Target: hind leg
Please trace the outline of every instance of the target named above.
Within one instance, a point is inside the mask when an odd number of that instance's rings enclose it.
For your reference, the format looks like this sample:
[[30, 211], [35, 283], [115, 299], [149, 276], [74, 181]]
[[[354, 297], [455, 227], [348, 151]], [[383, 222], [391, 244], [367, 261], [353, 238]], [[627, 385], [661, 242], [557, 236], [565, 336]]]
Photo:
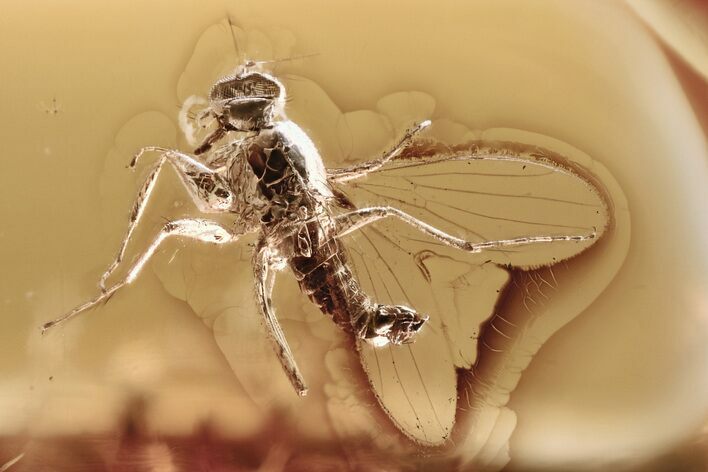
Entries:
[[593, 239], [597, 236], [594, 232], [582, 235], [544, 236], [532, 236], [498, 240], [475, 242], [468, 241], [449, 234], [396, 208], [390, 207], [371, 207], [360, 209], [337, 216], [336, 221], [339, 230], [337, 235], [341, 237], [367, 225], [388, 217], [395, 217], [446, 245], [471, 253], [477, 253], [485, 250], [539, 243], [550, 243], [560, 241], [575, 241], [579, 242]]
[[238, 236], [215, 222], [201, 219], [182, 219], [169, 222], [165, 225], [158, 235], [145, 252], [142, 253], [136, 262], [130, 269], [125, 277], [110, 287], [102, 291], [100, 295], [76, 307], [64, 315], [43, 325], [42, 332], [52, 327], [65, 322], [79, 314], [94, 307], [99, 304], [106, 301], [121, 288], [135, 280], [161, 243], [169, 236], [180, 236], [218, 244], [224, 244], [234, 241]]

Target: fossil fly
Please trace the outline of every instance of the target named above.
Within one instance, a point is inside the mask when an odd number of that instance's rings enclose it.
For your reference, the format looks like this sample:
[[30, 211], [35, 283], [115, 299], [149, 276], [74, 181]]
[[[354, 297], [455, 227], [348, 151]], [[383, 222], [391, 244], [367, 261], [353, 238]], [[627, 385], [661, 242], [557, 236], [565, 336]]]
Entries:
[[[493, 238], [464, 228], [459, 219], [441, 217], [434, 194], [449, 195], [459, 192], [485, 194], [508, 200], [511, 207], [527, 210], [509, 195], [476, 189], [473, 178], [522, 177], [541, 182], [523, 195], [524, 202], [553, 202], [557, 199], [542, 197], [545, 175], [560, 181], [559, 185], [578, 185], [590, 196], [597, 194], [591, 185], [570, 168], [538, 155], [512, 156], [493, 148], [485, 150], [477, 147], [454, 148], [420, 138], [420, 134], [432, 123], [428, 120], [413, 124], [383, 155], [356, 165], [328, 169], [310, 137], [285, 115], [286, 88], [278, 78], [261, 70], [255, 62], [247, 62], [230, 75], [216, 81], [209, 92], [208, 104], [196, 122], [211, 121], [212, 129], [192, 153], [160, 147], [145, 147], [136, 153], [129, 166], [134, 168], [139, 159], [149, 153], [159, 157], [140, 190], [131, 210], [128, 229], [116, 256], [99, 281], [100, 294], [42, 327], [44, 332], [107, 300], [120, 289], [134, 281], [161, 243], [173, 235], [218, 244], [230, 243], [247, 233], [259, 234], [252, 256], [257, 303], [283, 369], [298, 395], [305, 395], [308, 389], [277, 319], [271, 299], [276, 273], [289, 267], [304, 294], [335, 323], [369, 350], [413, 343], [429, 323], [428, 315], [407, 304], [385, 303], [363, 288], [342, 238], [389, 221], [397, 221], [441, 247], [472, 254], [500, 254], [548, 244], [563, 246], [558, 259], [568, 258], [590, 246], [604, 231], [607, 210], [599, 197], [573, 215], [581, 219], [587, 214], [602, 214], [589, 224], [557, 224], [555, 230], [545, 229], [555, 225], [512, 218], [498, 218], [500, 228], [512, 227]], [[118, 282], [108, 283], [124, 259], [126, 248], [144, 212], [160, 172], [166, 165], [173, 166], [198, 209], [205, 214], [230, 213], [236, 220], [231, 228], [206, 218], [184, 218], [166, 222], [147, 249], [139, 255]], [[406, 203], [399, 197], [386, 199], [386, 193], [370, 179], [386, 175], [393, 179], [389, 188], [412, 196]], [[376, 204], [356, 202], [346, 192], [356, 186], [378, 196]], [[409, 255], [428, 279], [424, 251]], [[448, 176], [449, 186], [427, 185], [425, 178], [435, 175]], [[446, 203], [447, 207], [464, 214], [468, 210]], [[521, 222], [518, 230], [512, 225]]]

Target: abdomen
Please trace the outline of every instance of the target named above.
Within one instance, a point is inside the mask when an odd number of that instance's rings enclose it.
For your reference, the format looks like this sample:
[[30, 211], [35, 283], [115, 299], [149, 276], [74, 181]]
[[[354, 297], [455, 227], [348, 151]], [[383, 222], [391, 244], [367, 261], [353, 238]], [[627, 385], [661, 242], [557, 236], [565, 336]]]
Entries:
[[367, 315], [371, 308], [371, 303], [368, 298], [361, 290], [357, 281], [348, 265], [345, 251], [334, 234], [335, 230], [331, 222], [315, 220], [307, 223], [307, 230], [310, 238], [312, 251], [309, 257], [297, 256], [290, 258], [290, 265], [299, 283], [301, 289], [322, 312], [332, 317], [337, 324], [348, 332], [352, 332], [357, 322]]

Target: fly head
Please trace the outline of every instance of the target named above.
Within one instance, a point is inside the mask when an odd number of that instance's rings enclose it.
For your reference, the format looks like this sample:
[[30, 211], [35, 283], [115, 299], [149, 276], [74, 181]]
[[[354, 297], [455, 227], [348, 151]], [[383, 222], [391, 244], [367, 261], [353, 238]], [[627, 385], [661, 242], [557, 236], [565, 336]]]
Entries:
[[255, 131], [272, 126], [274, 118], [283, 111], [285, 92], [284, 86], [275, 78], [265, 73], [248, 70], [249, 63], [243, 70], [235, 75], [225, 77], [215, 83], [210, 92], [209, 99], [213, 110], [222, 128], [228, 131]]

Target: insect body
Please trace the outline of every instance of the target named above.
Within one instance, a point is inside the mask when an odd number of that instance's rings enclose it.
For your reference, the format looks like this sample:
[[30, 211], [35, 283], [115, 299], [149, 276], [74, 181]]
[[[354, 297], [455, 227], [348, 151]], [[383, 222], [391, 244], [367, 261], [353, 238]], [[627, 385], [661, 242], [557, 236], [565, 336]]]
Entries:
[[[336, 219], [329, 209], [335, 199], [322, 160], [312, 142], [298, 126], [286, 120], [274, 121], [281, 116], [285, 89], [275, 78], [259, 72], [247, 72], [248, 67], [242, 72], [215, 83], [210, 95], [212, 112], [219, 126], [194, 153], [204, 154], [229, 132], [246, 132], [250, 135], [213, 151], [210, 156], [211, 167], [191, 156], [176, 151], [156, 148], [143, 148], [130, 163], [133, 167], [146, 151], [161, 152], [161, 157], [142, 189], [131, 214], [130, 228], [117, 257], [101, 279], [102, 294], [58, 319], [46, 324], [44, 329], [54, 326], [107, 299], [121, 287], [134, 279], [161, 242], [171, 234], [217, 243], [227, 243], [246, 232], [261, 231], [261, 236], [254, 257], [257, 298], [276, 345], [276, 351], [297, 392], [304, 396], [306, 387], [271, 307], [271, 295], [274, 273], [288, 263], [295, 273], [304, 292], [342, 327], [362, 338], [379, 344], [388, 342], [399, 343], [408, 341], [426, 320], [409, 307], [378, 305], [361, 292], [347, 265], [346, 256], [337, 237], [350, 213]], [[161, 167], [168, 162], [175, 166], [199, 208], [206, 213], [231, 212], [240, 217], [233, 230], [204, 219], [184, 219], [167, 223], [158, 237], [132, 268], [125, 279], [109, 287], [104, 284], [123, 259], [125, 248], [141, 216]]]
[[[385, 219], [395, 219], [410, 226], [438, 244], [470, 253], [555, 242], [569, 244], [589, 242], [598, 236], [596, 230], [589, 228], [536, 235], [518, 235], [506, 238], [473, 241], [437, 227], [418, 216], [387, 204], [357, 207], [339, 187], [374, 175], [393, 165], [394, 170], [444, 163], [478, 164], [479, 158], [464, 154], [404, 156], [414, 136], [431, 124], [428, 120], [412, 126], [392, 149], [379, 158], [346, 168], [326, 169], [316, 148], [308, 136], [284, 115], [285, 88], [275, 77], [255, 69], [255, 63], [247, 63], [235, 74], [219, 80], [211, 89], [208, 107], [197, 121], [212, 119], [216, 126], [192, 154], [156, 147], [143, 148], [133, 159], [131, 167], [147, 152], [157, 153], [160, 157], [140, 191], [130, 216], [129, 228], [115, 259], [100, 279], [101, 294], [59, 318], [43, 325], [45, 330], [105, 301], [119, 289], [134, 280], [162, 241], [169, 236], [179, 236], [220, 244], [235, 241], [241, 235], [254, 232], [259, 234], [253, 257], [257, 301], [281, 363], [297, 392], [303, 396], [307, 389], [274, 312], [271, 300], [275, 274], [287, 266], [293, 271], [302, 291], [339, 326], [360, 340], [375, 347], [412, 343], [429, 318], [411, 306], [383, 303], [362, 289], [348, 259], [341, 238]], [[204, 213], [229, 213], [235, 216], [234, 225], [228, 228], [208, 219], [188, 218], [168, 222], [146, 251], [140, 255], [125, 277], [112, 284], [106, 283], [124, 259], [126, 247], [143, 213], [161, 169], [166, 164], [173, 166], [199, 209]], [[565, 172], [559, 167], [545, 162], [532, 162], [535, 166], [551, 174]], [[527, 166], [524, 159], [508, 159], [510, 164]]]

